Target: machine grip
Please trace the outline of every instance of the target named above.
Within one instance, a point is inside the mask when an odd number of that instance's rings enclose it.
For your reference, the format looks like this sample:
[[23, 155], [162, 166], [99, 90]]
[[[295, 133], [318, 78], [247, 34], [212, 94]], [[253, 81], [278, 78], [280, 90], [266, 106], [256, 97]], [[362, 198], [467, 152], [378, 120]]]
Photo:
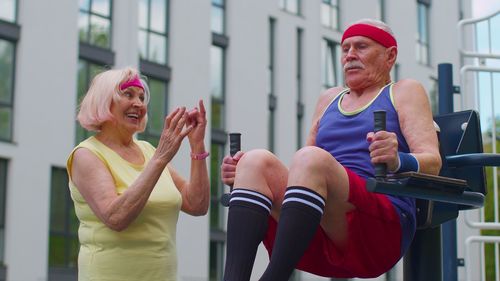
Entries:
[[230, 155], [233, 156], [239, 151], [241, 150], [241, 133], [231, 133], [229, 134], [230, 150]]
[[[378, 111], [374, 111], [374, 131], [375, 133], [379, 131], [386, 130], [386, 111], [382, 110], [376, 110]], [[385, 178], [387, 174], [387, 165], [384, 163], [377, 163], [379, 164], [375, 164], [375, 178]]]
[[[233, 156], [239, 151], [241, 150], [241, 133], [230, 133], [229, 135], [230, 155]], [[223, 206], [228, 207], [230, 199], [231, 193], [226, 193], [221, 196], [220, 201]], [[232, 192], [232, 187], [230, 189]]]

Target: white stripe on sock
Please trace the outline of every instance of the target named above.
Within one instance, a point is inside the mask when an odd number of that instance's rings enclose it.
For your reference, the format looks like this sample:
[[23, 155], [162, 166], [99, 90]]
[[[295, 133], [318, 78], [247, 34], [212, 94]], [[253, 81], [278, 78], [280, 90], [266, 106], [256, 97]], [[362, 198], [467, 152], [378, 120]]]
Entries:
[[298, 193], [307, 195], [316, 199], [322, 203], [324, 207], [325, 203], [325, 202], [323, 198], [315, 194], [314, 193], [299, 189], [289, 189], [285, 192], [285, 196], [290, 193]]
[[270, 205], [272, 206], [272, 203], [270, 199], [263, 195], [259, 193], [258, 192], [241, 189], [233, 189], [232, 193], [230, 194], [237, 193], [241, 193], [253, 195], [258, 197], [264, 200]]
[[322, 214], [323, 214], [323, 210], [318, 206], [317, 205], [306, 200], [304, 200], [300, 198], [290, 197], [292, 198], [288, 198], [283, 201], [283, 205], [282, 206], [286, 203], [292, 201], [298, 202], [304, 204], [305, 204], [316, 209], [317, 210]]
[[266, 209], [269, 213], [270, 212], [270, 208], [266, 205], [256, 200], [251, 199], [243, 197], [235, 197], [230, 199], [230, 202], [235, 201], [244, 201], [259, 205]]

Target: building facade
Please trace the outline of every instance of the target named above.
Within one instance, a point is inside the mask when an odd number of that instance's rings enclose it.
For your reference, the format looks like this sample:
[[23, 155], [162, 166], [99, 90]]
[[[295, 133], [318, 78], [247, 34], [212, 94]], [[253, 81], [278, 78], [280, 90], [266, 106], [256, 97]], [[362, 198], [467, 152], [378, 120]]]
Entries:
[[[92, 77], [102, 69], [136, 66], [148, 79], [152, 95], [148, 128], [139, 137], [155, 144], [163, 126], [163, 118], [171, 109], [183, 105], [193, 108], [201, 98], [208, 107], [209, 126], [206, 143], [211, 152], [210, 167], [212, 202], [209, 214], [203, 217], [180, 216], [178, 230], [179, 280], [221, 280], [224, 258], [226, 209], [218, 203], [219, 197], [229, 189], [220, 182], [219, 169], [222, 158], [228, 151], [227, 138], [228, 132], [240, 132], [242, 136], [242, 149], [269, 148], [287, 163], [295, 150], [303, 145], [308, 132], [317, 97], [327, 88], [343, 84], [339, 45], [342, 33], [349, 23], [364, 18], [382, 19], [392, 27], [398, 41], [399, 56], [393, 74], [393, 79], [413, 78], [423, 83], [434, 106], [436, 99], [437, 64], [445, 61], [459, 66], [457, 22], [470, 16], [469, 0], [445, 1], [417, 0], [148, 0], [45, 0], [0, 0], [0, 281], [76, 280], [77, 232], [78, 225], [67, 186], [66, 159], [73, 147], [90, 134], [81, 129], [75, 120], [79, 99], [84, 95]], [[184, 176], [189, 176], [189, 147], [184, 143], [173, 163]], [[268, 255], [260, 248], [254, 271], [256, 275], [264, 270]], [[320, 280], [308, 274], [295, 273], [294, 280]]]

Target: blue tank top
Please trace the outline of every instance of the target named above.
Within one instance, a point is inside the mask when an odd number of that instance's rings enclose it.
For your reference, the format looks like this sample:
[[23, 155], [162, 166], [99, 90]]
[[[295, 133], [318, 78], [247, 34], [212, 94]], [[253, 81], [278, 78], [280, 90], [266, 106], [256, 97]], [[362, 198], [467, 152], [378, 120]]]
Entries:
[[[392, 83], [382, 88], [375, 98], [365, 106], [355, 111], [349, 112], [343, 110], [340, 105], [344, 96], [349, 93], [347, 89], [337, 95], [327, 108], [320, 120], [316, 140], [316, 145], [321, 148], [329, 152], [339, 163], [348, 168], [363, 178], [367, 178], [374, 177], [374, 170], [369, 153], [369, 143], [366, 139], [367, 133], [372, 132], [374, 128], [374, 123], [373, 112], [377, 110], [386, 110], [386, 130], [396, 134], [399, 146], [398, 151], [409, 153], [409, 147], [406, 142], [399, 126], [399, 119], [394, 104], [392, 94]], [[401, 250], [403, 255], [411, 241], [416, 227], [416, 215], [415, 200], [412, 198], [388, 195], [387, 196], [399, 214], [402, 227], [402, 241]]]

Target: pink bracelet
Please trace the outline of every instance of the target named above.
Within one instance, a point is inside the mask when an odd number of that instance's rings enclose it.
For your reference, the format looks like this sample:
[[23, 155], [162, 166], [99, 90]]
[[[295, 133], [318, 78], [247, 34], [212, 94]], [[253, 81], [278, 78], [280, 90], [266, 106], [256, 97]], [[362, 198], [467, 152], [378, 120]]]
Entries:
[[206, 159], [209, 155], [209, 152], [205, 152], [198, 154], [191, 152], [191, 158], [194, 160], [202, 160]]

